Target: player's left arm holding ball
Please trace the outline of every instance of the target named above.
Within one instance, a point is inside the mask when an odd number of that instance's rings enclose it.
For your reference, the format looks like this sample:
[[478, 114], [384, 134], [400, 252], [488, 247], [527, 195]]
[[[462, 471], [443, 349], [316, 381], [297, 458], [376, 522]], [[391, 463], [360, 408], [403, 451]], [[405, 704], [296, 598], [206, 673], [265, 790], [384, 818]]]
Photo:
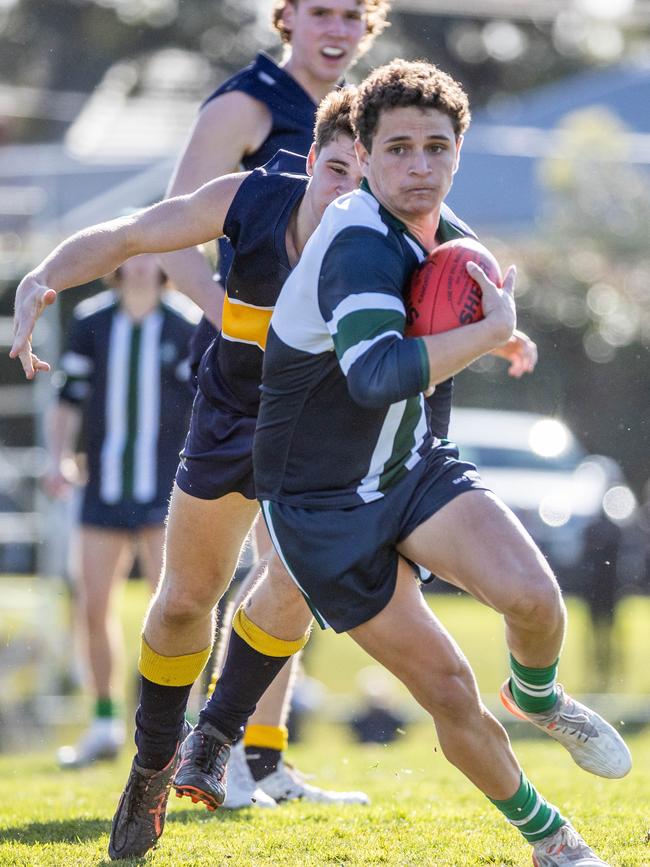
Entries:
[[14, 341], [9, 357], [20, 359], [27, 379], [32, 379], [37, 372], [50, 370], [50, 365], [32, 352], [31, 337], [36, 321], [46, 307], [53, 303], [60, 291], [83, 284], [112, 272], [127, 259], [142, 253], [159, 253], [183, 249], [213, 240], [222, 234], [224, 222], [233, 198], [247, 174], [241, 173], [222, 177], [205, 185], [192, 194], [163, 201], [135, 214], [92, 226], [76, 233], [63, 242], [20, 282], [16, 293], [14, 321]]

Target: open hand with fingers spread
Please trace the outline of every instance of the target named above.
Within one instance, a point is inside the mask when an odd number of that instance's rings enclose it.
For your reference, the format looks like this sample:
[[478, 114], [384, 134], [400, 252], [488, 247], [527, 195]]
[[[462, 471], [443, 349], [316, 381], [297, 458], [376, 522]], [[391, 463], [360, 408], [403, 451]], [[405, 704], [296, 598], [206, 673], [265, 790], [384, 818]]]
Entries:
[[36, 356], [32, 350], [32, 333], [37, 320], [45, 308], [56, 301], [56, 292], [40, 282], [34, 274], [30, 272], [20, 283], [16, 293], [14, 317], [14, 340], [10, 353], [10, 358], [19, 358], [27, 379], [33, 379], [38, 371], [50, 371], [50, 365]]
[[481, 267], [473, 262], [468, 262], [466, 266], [468, 274], [480, 285], [482, 292], [482, 306], [485, 320], [492, 325], [494, 332], [494, 347], [505, 345], [511, 338], [516, 326], [516, 311], [514, 297], [514, 292], [516, 273], [516, 269], [513, 264], [508, 268], [503, 281], [503, 286], [499, 287], [489, 279]]

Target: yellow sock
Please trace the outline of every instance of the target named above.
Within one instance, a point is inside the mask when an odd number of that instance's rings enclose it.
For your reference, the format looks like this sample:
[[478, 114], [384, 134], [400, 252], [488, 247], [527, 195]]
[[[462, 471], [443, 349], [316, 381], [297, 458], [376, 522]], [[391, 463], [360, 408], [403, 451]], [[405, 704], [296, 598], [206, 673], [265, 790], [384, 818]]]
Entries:
[[165, 686], [188, 686], [194, 683], [199, 677], [208, 661], [212, 649], [211, 645], [195, 653], [179, 656], [163, 656], [152, 649], [148, 644], [143, 636], [141, 636], [141, 648], [138, 668], [141, 675], [154, 683]]
[[300, 651], [308, 641], [309, 631], [302, 637], [293, 641], [289, 641], [273, 636], [256, 625], [247, 615], [241, 606], [233, 618], [233, 630], [252, 648], [262, 654], [274, 657], [288, 657]]
[[286, 749], [288, 744], [288, 731], [286, 726], [275, 726], [255, 724], [247, 725], [244, 735], [243, 742], [245, 747], [253, 747], [277, 750], [282, 751]]

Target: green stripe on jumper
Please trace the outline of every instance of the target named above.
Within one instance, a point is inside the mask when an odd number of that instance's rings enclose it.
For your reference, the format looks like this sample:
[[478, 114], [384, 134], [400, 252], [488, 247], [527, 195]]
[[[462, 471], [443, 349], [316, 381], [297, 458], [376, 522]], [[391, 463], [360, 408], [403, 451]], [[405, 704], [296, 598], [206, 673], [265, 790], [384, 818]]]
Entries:
[[371, 339], [385, 332], [396, 331], [401, 334], [404, 329], [405, 316], [396, 310], [372, 309], [366, 309], [348, 313], [338, 322], [337, 331], [333, 338], [335, 349], [339, 358], [349, 349], [363, 341]]
[[140, 324], [133, 326], [130, 340], [127, 397], [127, 426], [125, 447], [123, 455], [123, 496], [132, 500], [134, 493], [135, 453], [136, 440], [138, 429], [138, 382], [140, 351], [142, 332]]
[[379, 481], [378, 490], [383, 491], [393, 486], [408, 472], [405, 465], [411, 456], [411, 452], [415, 443], [415, 433], [424, 411], [419, 396], [407, 399], [405, 408], [394, 438], [392, 452], [385, 464]]

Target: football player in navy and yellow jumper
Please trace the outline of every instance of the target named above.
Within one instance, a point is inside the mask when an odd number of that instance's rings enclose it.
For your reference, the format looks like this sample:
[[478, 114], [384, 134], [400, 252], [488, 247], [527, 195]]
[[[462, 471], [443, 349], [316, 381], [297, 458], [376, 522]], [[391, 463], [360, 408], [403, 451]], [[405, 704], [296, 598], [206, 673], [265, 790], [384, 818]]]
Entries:
[[[263, 54], [219, 87], [203, 104], [169, 186], [169, 196], [191, 193], [204, 183], [227, 173], [267, 165], [280, 148], [305, 157], [311, 146], [316, 106], [385, 27], [390, 0], [273, 0], [272, 22], [286, 49], [279, 64]], [[144, 627], [144, 641], [163, 659], [198, 652], [209, 646], [213, 636], [212, 607], [235, 568], [244, 534], [255, 520], [255, 504], [235, 488], [214, 499], [195, 486], [191, 491], [178, 480], [171, 507], [165, 590], [154, 602]], [[298, 797], [321, 801], [346, 800], [346, 794], [326, 793], [304, 784], [281, 760], [287, 737], [285, 722], [290, 696], [291, 670], [288, 666], [262, 699], [241, 744], [231, 758], [228, 806], [271, 805], [270, 796], [285, 800]], [[219, 340], [231, 342], [231, 355], [245, 357], [264, 339], [270, 311], [264, 304], [241, 304], [226, 284], [233, 248], [226, 239], [220, 240], [217, 283], [208, 262], [196, 249], [164, 257], [163, 264], [174, 284], [209, 312], [209, 318], [202, 321], [193, 339], [192, 364], [196, 369], [205, 347], [220, 328]], [[261, 557], [273, 550], [261, 520], [254, 525], [255, 546]], [[161, 687], [163, 677], [144, 654], [141, 667], [142, 675]], [[246, 419], [257, 402], [246, 399], [241, 407], [241, 394], [238, 388], [231, 407]], [[253, 364], [250, 391], [255, 392], [259, 380]]]

